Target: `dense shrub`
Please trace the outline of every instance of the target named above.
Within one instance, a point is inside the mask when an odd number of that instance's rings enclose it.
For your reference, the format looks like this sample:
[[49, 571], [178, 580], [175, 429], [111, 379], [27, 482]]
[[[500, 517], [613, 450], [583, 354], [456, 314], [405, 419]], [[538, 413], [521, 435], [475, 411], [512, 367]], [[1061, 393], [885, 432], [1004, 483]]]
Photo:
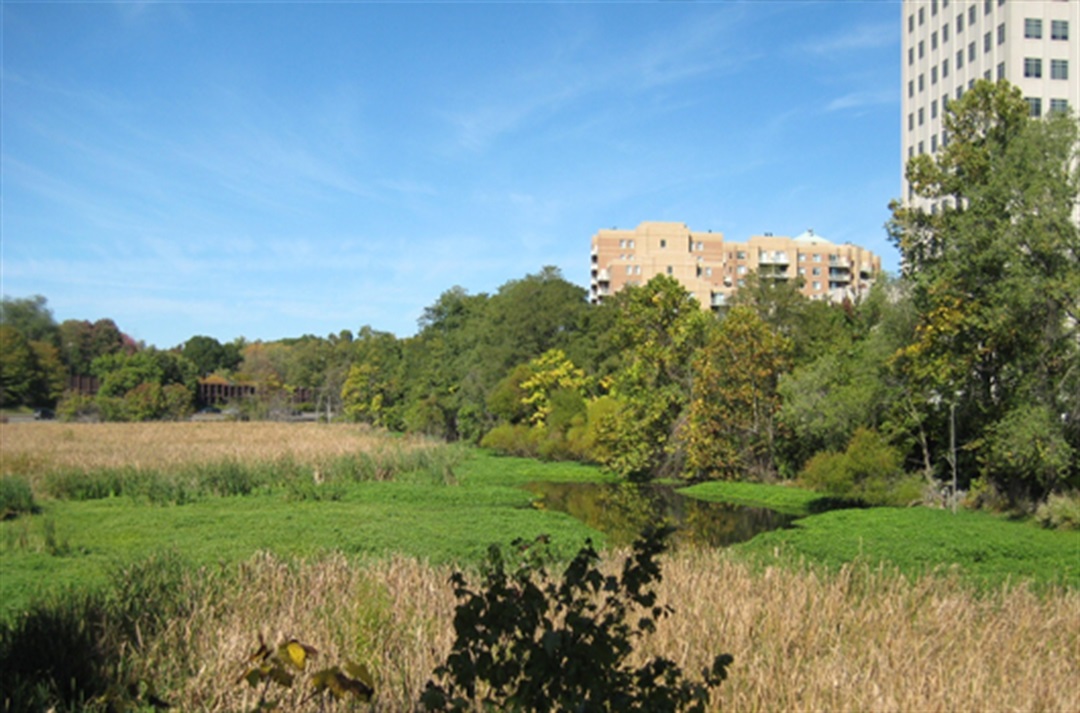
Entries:
[[837, 497], [859, 501], [873, 505], [906, 505], [921, 499], [924, 486], [919, 477], [906, 475], [902, 468], [902, 455], [875, 431], [861, 428], [856, 430], [844, 453], [822, 452], [811, 458], [800, 474], [800, 480], [804, 486]]
[[421, 705], [431, 711], [500, 710], [543, 711], [705, 711], [710, 691], [726, 678], [731, 655], [718, 655], [699, 681], [686, 680], [679, 666], [667, 658], [655, 657], [635, 668], [629, 663], [636, 640], [655, 631], [655, 622], [673, 611], [659, 603], [651, 586], [662, 578], [656, 557], [663, 551], [670, 529], [648, 532], [635, 543], [618, 576], [602, 574], [597, 565], [599, 557], [589, 542], [566, 567], [560, 582], [550, 580], [536, 544], [514, 543], [523, 559], [513, 568], [500, 548], [492, 546], [483, 575], [483, 589], [474, 592], [460, 572], [451, 577], [459, 603], [454, 617], [455, 641], [446, 662], [435, 671], [438, 681], [429, 681]]
[[1036, 512], [1036, 517], [1045, 527], [1066, 530], [1080, 530], [1080, 492], [1076, 491], [1058, 494], [1054, 493], [1049, 495], [1045, 503], [1040, 504]]
[[5, 476], [0, 479], [0, 519], [7, 519], [22, 514], [34, 513], [37, 509], [30, 484], [25, 478], [12, 476]]

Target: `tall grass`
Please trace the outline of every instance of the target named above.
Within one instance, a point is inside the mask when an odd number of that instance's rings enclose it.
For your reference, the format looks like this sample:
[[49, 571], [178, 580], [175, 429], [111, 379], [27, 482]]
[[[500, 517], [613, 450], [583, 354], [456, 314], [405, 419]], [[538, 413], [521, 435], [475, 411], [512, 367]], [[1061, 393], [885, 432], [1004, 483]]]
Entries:
[[[665, 557], [659, 595], [676, 609], [641, 646], [640, 656], [665, 655], [690, 672], [701, 669], [720, 651], [736, 656], [730, 679], [721, 686], [714, 700], [716, 709], [747, 711], [812, 710], [1000, 710], [1059, 711], [1080, 709], [1080, 620], [1080, 593], [1055, 588], [1037, 595], [1022, 586], [976, 594], [958, 579], [930, 576], [914, 580], [864, 563], [850, 564], [835, 572], [752, 567], [721, 552], [692, 551]], [[167, 565], [129, 571], [128, 594], [108, 601], [126, 601], [143, 589], [159, 593], [155, 609], [175, 612], [167, 621], [147, 624], [129, 611], [133, 624], [121, 633], [113, 616], [114, 639], [127, 641], [112, 669], [134, 680], [152, 680], [161, 696], [182, 710], [232, 711], [252, 708], [257, 695], [235, 680], [262, 633], [270, 643], [295, 637], [320, 649], [318, 664], [329, 665], [351, 660], [368, 665], [377, 678], [376, 711], [408, 711], [450, 646], [454, 603], [447, 580], [451, 570], [411, 559], [389, 558], [358, 566], [337, 555], [303, 563], [259, 555], [239, 567], [188, 572], [179, 584]], [[285, 707], [294, 710], [317, 710], [297, 692]], [[4, 631], [3, 642], [31, 620], [23, 618]], [[168, 596], [161, 594], [163, 580], [173, 583]]]
[[0, 424], [0, 468], [7, 479], [30, 483], [32, 491], [47, 497], [80, 501], [123, 495], [154, 504], [182, 504], [209, 496], [234, 496], [283, 487], [297, 499], [322, 498], [341, 489], [313, 487], [329, 483], [384, 481], [404, 478], [433, 483], [445, 483], [454, 480], [454, 468], [465, 456], [461, 448], [419, 438], [392, 438], [363, 426], [259, 423], [35, 424]]

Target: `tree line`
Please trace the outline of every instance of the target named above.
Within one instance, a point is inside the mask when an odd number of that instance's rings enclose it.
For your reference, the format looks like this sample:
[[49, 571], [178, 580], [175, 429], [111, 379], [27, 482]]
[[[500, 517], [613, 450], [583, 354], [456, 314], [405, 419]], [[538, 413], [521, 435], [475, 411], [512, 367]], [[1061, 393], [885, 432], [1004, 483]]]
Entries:
[[[888, 229], [903, 258], [903, 275], [880, 278], [865, 299], [836, 304], [804, 298], [797, 282], [751, 277], [720, 315], [705, 311], [675, 279], [663, 275], [590, 306], [586, 291], [549, 266], [482, 295], [451, 287], [423, 312], [416, 335], [404, 338], [370, 328], [270, 342], [220, 342], [200, 335], [168, 351], [133, 343], [109, 320], [55, 323], [43, 297], [4, 299], [0, 335], [1, 388], [4, 406], [57, 404], [61, 414], [95, 413], [109, 419], [180, 418], [192, 412], [199, 378], [258, 385], [262, 415], [272, 412], [275, 398], [301, 387], [316, 395], [310, 407], [337, 418], [479, 444], [504, 452], [599, 463], [626, 479], [800, 479], [818, 489], [871, 503], [903, 503], [965, 492], [989, 505], [1036, 499], [1080, 484], [1080, 237], [1074, 217], [1080, 188], [1077, 121], [1069, 114], [1032, 120], [1020, 92], [1006, 83], [982, 81], [949, 106], [945, 121], [948, 141], [940, 153], [915, 157], [906, 168], [913, 190], [927, 204], [894, 203]], [[68, 375], [97, 376], [101, 388], [93, 398], [63, 391]]]

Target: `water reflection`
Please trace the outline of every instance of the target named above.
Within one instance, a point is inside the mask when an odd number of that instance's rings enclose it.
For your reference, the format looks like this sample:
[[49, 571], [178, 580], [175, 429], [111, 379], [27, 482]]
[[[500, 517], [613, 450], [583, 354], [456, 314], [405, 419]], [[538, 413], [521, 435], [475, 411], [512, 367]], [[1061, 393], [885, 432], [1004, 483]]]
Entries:
[[537, 496], [536, 507], [567, 513], [607, 535], [609, 543], [616, 545], [629, 544], [649, 524], [669, 523], [677, 528], [673, 538], [674, 544], [719, 547], [748, 540], [762, 532], [789, 526], [794, 517], [763, 508], [754, 508], [723, 503], [712, 503], [682, 496], [671, 486], [659, 485], [546, 482], [533, 482], [524, 487]]

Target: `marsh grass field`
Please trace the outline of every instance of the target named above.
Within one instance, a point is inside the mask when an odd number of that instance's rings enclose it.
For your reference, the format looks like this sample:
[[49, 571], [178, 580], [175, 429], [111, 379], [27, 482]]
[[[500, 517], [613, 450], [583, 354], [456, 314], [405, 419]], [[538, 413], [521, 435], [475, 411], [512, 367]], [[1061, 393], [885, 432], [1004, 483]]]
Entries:
[[[534, 480], [603, 481], [606, 476], [587, 466], [502, 458], [422, 440], [391, 437], [354, 426], [261, 423], [89, 424], [0, 424], [2, 475], [29, 483], [38, 509], [3, 521], [0, 636], [4, 710], [40, 710], [64, 700], [48, 699], [46, 667], [59, 684], [76, 679], [82, 688], [65, 691], [67, 708], [77, 709], [119, 682], [149, 683], [178, 710], [251, 711], [257, 693], [236, 680], [261, 634], [271, 643], [294, 637], [319, 649], [320, 663], [362, 662], [376, 677], [375, 711], [409, 711], [450, 646], [455, 602], [447, 579], [459, 567], [471, 578], [487, 544], [550, 534], [557, 556], [571, 553], [589, 536], [602, 545], [604, 537], [567, 516], [530, 507], [531, 496], [519, 486]], [[637, 649], [640, 656], [664, 655], [694, 673], [719, 653], [733, 653], [736, 662], [712, 701], [717, 709], [744, 711], [816, 710], [877, 711], [1080, 711], [1080, 536], [973, 513], [950, 519], [945, 512], [913, 510], [839, 511], [806, 517], [797, 529], [772, 532], [729, 550], [680, 549], [664, 556], [660, 598], [675, 610]], [[703, 497], [782, 501], [797, 511], [811, 497], [803, 493], [701, 487]], [[289, 710], [319, 710], [318, 704], [293, 691], [283, 705]], [[608, 549], [604, 562], [614, 567], [623, 552]], [[368, 709], [368, 704], [341, 703], [337, 709]]]

